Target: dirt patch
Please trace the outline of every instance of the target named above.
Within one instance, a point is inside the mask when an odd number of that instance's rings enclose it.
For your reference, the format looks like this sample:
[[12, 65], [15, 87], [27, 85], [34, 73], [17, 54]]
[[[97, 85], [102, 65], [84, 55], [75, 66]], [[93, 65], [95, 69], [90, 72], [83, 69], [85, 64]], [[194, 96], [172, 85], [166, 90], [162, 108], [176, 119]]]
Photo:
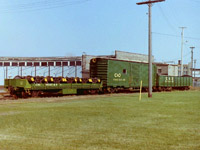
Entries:
[[7, 104], [14, 103], [12, 104], [19, 103], [26, 103], [39, 102], [44, 103], [42, 102], [52, 103], [59, 102], [57, 103], [62, 102], [69, 102], [79, 100], [77, 101], [84, 100], [92, 100], [97, 98], [112, 97], [114, 96], [115, 97], [129, 95], [133, 95], [137, 96], [138, 94], [129, 93], [125, 94], [126, 93], [122, 93], [118, 94], [112, 94], [96, 95], [83, 95], [79, 96], [75, 95], [67, 96], [58, 97], [54, 97], [32, 98], [25, 99], [11, 100], [4, 100], [0, 101], [0, 105], [3, 104]]
[[0, 116], [15, 115], [16, 114], [24, 113], [20, 111], [12, 111], [10, 112], [4, 112], [0, 113]]
[[191, 87], [190, 90], [199, 91], [200, 91], [200, 87]]

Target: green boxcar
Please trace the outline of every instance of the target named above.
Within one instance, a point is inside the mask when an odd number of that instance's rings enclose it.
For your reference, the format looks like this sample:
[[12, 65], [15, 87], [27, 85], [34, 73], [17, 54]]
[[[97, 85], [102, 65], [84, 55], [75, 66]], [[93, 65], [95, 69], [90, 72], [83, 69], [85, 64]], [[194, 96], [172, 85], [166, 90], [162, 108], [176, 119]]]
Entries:
[[184, 88], [184, 87], [188, 87], [192, 86], [193, 82], [192, 81], [192, 77], [180, 76], [158, 76], [158, 80], [157, 84], [159, 84], [156, 86], [161, 87], [171, 87], [175, 89]]
[[[95, 58], [90, 60], [90, 76], [100, 78], [103, 82], [104, 87], [114, 87], [132, 88], [136, 89], [140, 87], [140, 83], [142, 80], [143, 84], [143, 88], [148, 88], [148, 64], [146, 63], [141, 63], [126, 61], [117, 60], [111, 59], [99, 58]], [[152, 68], [152, 81], [153, 86], [157, 86], [156, 85], [157, 70], [156, 65], [153, 65]]]

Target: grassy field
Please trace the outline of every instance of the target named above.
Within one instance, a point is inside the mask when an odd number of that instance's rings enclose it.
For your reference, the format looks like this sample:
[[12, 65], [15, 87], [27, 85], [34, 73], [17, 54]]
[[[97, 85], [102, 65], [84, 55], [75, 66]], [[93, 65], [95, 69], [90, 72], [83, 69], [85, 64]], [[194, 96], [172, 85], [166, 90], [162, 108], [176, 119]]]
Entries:
[[72, 149], [82, 150], [86, 149], [93, 150], [97, 149], [102, 150], [112, 149], [127, 150], [196, 150], [200, 149], [200, 91], [188, 91], [186, 92], [176, 92], [154, 93], [152, 99], [148, 99], [146, 94], [142, 94], [142, 101], [138, 101], [138, 94], [122, 94], [95, 96], [82, 96], [54, 98], [32, 99], [13, 101], [0, 101], [0, 150], [47, 150], [74, 150]]

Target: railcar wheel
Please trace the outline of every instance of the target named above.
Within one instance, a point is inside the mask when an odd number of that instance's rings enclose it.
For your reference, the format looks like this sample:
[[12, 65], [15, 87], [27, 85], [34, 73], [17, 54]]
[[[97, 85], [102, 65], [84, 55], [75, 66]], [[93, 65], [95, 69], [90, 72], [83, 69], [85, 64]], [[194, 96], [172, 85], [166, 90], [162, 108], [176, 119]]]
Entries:
[[89, 90], [89, 93], [92, 95], [96, 94], [98, 92], [95, 90]]
[[83, 94], [86, 95], [88, 94], [88, 90], [83, 90]]
[[115, 93], [116, 92], [116, 88], [110, 87], [107, 88], [108, 93]]
[[21, 97], [23, 98], [27, 98], [27, 93], [24, 91], [21, 92]]
[[158, 87], [158, 92], [161, 92], [162, 90], [162, 88], [160, 87]]
[[142, 91], [144, 92], [148, 92], [148, 88], [143, 88]]
[[34, 97], [38, 97], [39, 93], [39, 91], [32, 91], [31, 96]]
[[19, 99], [17, 98], [19, 97], [15, 94], [12, 95], [15, 100]]

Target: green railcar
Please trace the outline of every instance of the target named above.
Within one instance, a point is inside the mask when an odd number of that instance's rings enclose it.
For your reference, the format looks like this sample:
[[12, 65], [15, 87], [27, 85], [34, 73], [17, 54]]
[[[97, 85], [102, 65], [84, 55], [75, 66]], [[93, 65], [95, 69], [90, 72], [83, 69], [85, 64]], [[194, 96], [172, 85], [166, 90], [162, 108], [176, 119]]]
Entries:
[[157, 81], [157, 86], [160, 88], [165, 88], [180, 89], [189, 89], [193, 84], [192, 77], [188, 76], [158, 76]]
[[[99, 58], [95, 58], [90, 60], [90, 76], [100, 78], [103, 82], [103, 86], [107, 88], [126, 88], [139, 89], [141, 81], [143, 82], [143, 89], [148, 88], [148, 64], [146, 63], [140, 63], [136, 62], [124, 61], [112, 59]], [[156, 65], [153, 64], [152, 68], [152, 83], [153, 87], [156, 87], [156, 83], [157, 71]]]
[[4, 88], [9, 89], [7, 90], [11, 93], [10, 94], [17, 98], [18, 97], [22, 97], [24, 98], [29, 96], [34, 97], [36, 97], [40, 95], [45, 95], [45, 94], [49, 95], [60, 94], [58, 95], [77, 94], [83, 92], [92, 92], [101, 90], [103, 85], [102, 86], [102, 82], [96, 83], [34, 83], [36, 82], [31, 83], [27, 80], [29, 79], [5, 79], [4, 84]]

